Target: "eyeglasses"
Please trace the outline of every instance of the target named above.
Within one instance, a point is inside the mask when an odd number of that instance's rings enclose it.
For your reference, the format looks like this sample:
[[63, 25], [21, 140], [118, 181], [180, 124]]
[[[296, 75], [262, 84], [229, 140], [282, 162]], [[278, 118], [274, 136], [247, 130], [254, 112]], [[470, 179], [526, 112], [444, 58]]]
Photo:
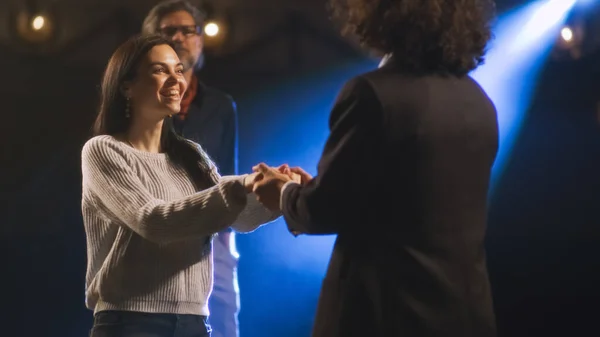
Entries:
[[171, 37], [176, 36], [177, 32], [181, 32], [185, 36], [187, 37], [201, 34], [202, 30], [201, 26], [193, 25], [183, 25], [181, 26], [166, 26], [159, 29], [159, 31], [163, 36]]

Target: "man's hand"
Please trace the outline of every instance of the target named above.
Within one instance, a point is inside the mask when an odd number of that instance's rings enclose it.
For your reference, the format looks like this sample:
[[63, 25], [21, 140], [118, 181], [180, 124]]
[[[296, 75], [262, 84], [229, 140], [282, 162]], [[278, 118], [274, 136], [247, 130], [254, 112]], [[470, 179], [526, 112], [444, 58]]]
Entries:
[[278, 169], [278, 171], [287, 175], [291, 178], [291, 180], [295, 182], [296, 183], [300, 184], [302, 183], [302, 179], [301, 175], [294, 172], [292, 170], [287, 164], [283, 164], [285, 165], [281, 165]]
[[254, 185], [253, 192], [257, 195], [258, 201], [262, 203], [267, 208], [273, 211], [277, 211], [280, 210], [281, 189], [288, 181], [293, 181], [291, 177], [283, 172], [290, 169], [287, 165], [283, 165], [277, 168], [272, 168], [263, 163], [261, 163], [253, 167], [254, 172], [261, 175], [261, 179], [256, 181]]
[[[244, 182], [244, 186], [248, 194], [253, 191], [254, 185], [257, 181], [260, 181], [263, 177], [262, 173], [258, 172], [253, 173], [249, 174], [245, 177]], [[295, 181], [295, 182], [300, 183], [301, 177], [297, 174], [292, 172], [288, 164], [284, 164], [277, 167], [278, 171], [287, 175]]]
[[299, 183], [302, 185], [306, 185], [309, 181], [313, 179], [313, 177], [308, 173], [306, 171], [299, 167], [293, 167], [295, 168], [290, 168], [289, 171], [293, 174], [299, 177], [300, 179]]

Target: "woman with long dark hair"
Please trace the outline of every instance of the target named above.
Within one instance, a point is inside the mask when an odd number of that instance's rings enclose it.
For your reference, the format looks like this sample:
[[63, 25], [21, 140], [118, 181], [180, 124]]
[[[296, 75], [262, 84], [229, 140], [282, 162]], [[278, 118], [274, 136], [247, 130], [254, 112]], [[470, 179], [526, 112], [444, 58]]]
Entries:
[[95, 136], [86, 143], [82, 151], [83, 192], [82, 205], [88, 248], [88, 265], [86, 279], [86, 305], [96, 313], [91, 337], [112, 336], [210, 336], [207, 301], [212, 289], [212, 235], [231, 226], [238, 231], [249, 232], [281, 215], [263, 208], [251, 193], [253, 182], [261, 177], [256, 174], [238, 176], [220, 177], [214, 165], [199, 145], [177, 136], [171, 128], [171, 115], [179, 113], [181, 99], [186, 88], [182, 65], [169, 41], [159, 36], [138, 36], [127, 41], [117, 49], [107, 65], [101, 87], [101, 106], [94, 128]]

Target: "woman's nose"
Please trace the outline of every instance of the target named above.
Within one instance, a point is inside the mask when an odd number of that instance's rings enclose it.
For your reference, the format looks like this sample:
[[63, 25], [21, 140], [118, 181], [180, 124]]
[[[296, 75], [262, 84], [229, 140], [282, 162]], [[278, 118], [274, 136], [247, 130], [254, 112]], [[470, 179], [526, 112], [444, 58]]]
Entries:
[[177, 84], [181, 86], [184, 92], [187, 88], [187, 82], [183, 76], [173, 76], [171, 77], [175, 82], [176, 80]]
[[169, 78], [168, 76], [167, 80], [169, 83], [179, 82], [181, 76], [178, 76], [179, 75], [172, 71], [171, 73], [170, 71]]

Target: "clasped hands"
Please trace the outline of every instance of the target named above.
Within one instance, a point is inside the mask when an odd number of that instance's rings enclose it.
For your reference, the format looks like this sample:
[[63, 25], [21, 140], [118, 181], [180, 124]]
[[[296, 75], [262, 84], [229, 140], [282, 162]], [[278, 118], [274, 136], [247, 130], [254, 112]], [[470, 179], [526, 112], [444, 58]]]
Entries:
[[255, 193], [259, 202], [272, 211], [280, 211], [280, 201], [282, 189], [285, 184], [291, 181], [303, 185], [307, 184], [313, 177], [300, 167], [291, 168], [286, 164], [276, 167], [270, 167], [263, 162], [253, 167], [253, 173], [248, 175], [244, 182], [247, 191]]

